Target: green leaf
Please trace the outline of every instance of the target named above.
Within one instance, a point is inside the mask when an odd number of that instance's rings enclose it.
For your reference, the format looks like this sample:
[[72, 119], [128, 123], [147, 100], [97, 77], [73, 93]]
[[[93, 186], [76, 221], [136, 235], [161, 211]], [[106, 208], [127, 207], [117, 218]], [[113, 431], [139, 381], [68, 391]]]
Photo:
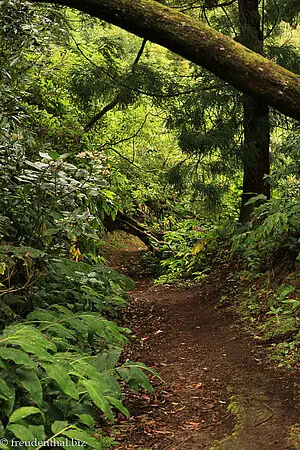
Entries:
[[41, 414], [43, 417], [44, 419], [44, 415], [43, 412], [39, 409], [35, 407], [31, 406], [27, 407], [23, 407], [19, 408], [12, 413], [9, 419], [9, 423], [13, 423], [25, 418], [33, 414]]
[[29, 353], [33, 353], [40, 357], [39, 355], [42, 351], [42, 355], [45, 355], [45, 350], [49, 349], [55, 352], [57, 350], [55, 344], [44, 337], [42, 333], [34, 328], [30, 326], [23, 326], [23, 327], [15, 330], [14, 334], [7, 337], [7, 341], [21, 346], [23, 350]]
[[55, 151], [48, 151], [48, 155], [55, 161], [59, 159], [60, 157], [61, 159], [61, 155]]
[[2, 421], [0, 419], [0, 436], [3, 437], [4, 431], [5, 431], [4, 426]]
[[9, 386], [7, 384], [4, 380], [0, 378], [0, 398], [7, 400], [9, 399], [11, 394]]
[[163, 381], [163, 380], [159, 373], [153, 369], [149, 367], [144, 363], [142, 362], [140, 362], [126, 361], [123, 366], [126, 367], [136, 367], [140, 369], [142, 369], [158, 378], [159, 380]]
[[64, 160], [68, 158], [71, 154], [72, 153], [67, 153], [63, 154], [59, 156], [59, 159]]
[[8, 369], [8, 365], [4, 360], [0, 358], [0, 368]]
[[92, 416], [88, 414], [78, 414], [78, 416], [81, 422], [86, 425], [92, 430], [94, 429], [94, 420]]
[[52, 431], [55, 435], [59, 433], [70, 425], [68, 423], [67, 421], [56, 421], [51, 425], [51, 429]]
[[279, 301], [283, 300], [291, 293], [295, 290], [295, 287], [290, 285], [284, 286], [286, 285], [284, 285], [280, 287], [279, 292]]
[[64, 315], [71, 317], [73, 317], [74, 313], [68, 308], [62, 305], [58, 304], [55, 304], [51, 306], [51, 309], [54, 309], [57, 314], [57, 310], [58, 311], [65, 314]]
[[57, 383], [65, 394], [66, 394], [77, 400], [79, 399], [79, 395], [77, 391], [76, 386], [68, 374], [65, 370], [60, 364], [50, 363], [51, 364], [46, 363], [42, 363], [42, 366], [45, 370], [48, 376], [57, 382]]
[[4, 262], [0, 262], [0, 275], [4, 275], [6, 268], [6, 264]]
[[295, 299], [288, 299], [290, 300], [286, 300], [282, 301], [282, 303], [289, 304], [292, 306], [292, 310], [297, 309], [300, 305], [300, 301]]
[[47, 254], [43, 251], [31, 247], [25, 246], [15, 247], [17, 246], [1, 246], [0, 249], [0, 253], [5, 253], [3, 254], [11, 253], [16, 256], [23, 259], [24, 257], [39, 258], [40, 258], [46, 255]]
[[151, 393], [155, 392], [148, 378], [141, 369], [133, 365], [127, 366], [124, 363], [124, 366], [120, 368], [117, 369], [117, 371], [121, 376], [129, 385], [136, 393], [138, 390], [138, 386], [140, 386], [144, 389], [148, 390]]
[[50, 228], [46, 229], [43, 233], [44, 236], [52, 236], [58, 234], [60, 230], [59, 228]]
[[31, 431], [35, 438], [37, 438], [38, 441], [45, 441], [46, 436], [45, 432], [44, 425], [29, 425], [28, 428]]
[[247, 206], [255, 203], [259, 201], [266, 201], [267, 199], [267, 197], [265, 195], [261, 194], [250, 198], [245, 205]]
[[94, 359], [94, 364], [97, 369], [101, 372], [102, 372], [115, 368], [116, 365], [118, 361], [122, 350], [119, 346], [115, 348], [111, 348], [108, 350], [103, 352], [99, 355], [97, 355]]
[[93, 365], [88, 362], [87, 360], [80, 359], [73, 362], [72, 361], [73, 371], [78, 373], [81, 374], [82, 378], [85, 377], [92, 378], [96, 378], [99, 376], [99, 372], [97, 368]]
[[114, 420], [113, 412], [110, 407], [108, 402], [102, 392], [107, 392], [107, 383], [104, 384], [102, 380], [83, 380], [82, 383], [86, 389], [91, 399], [100, 410], [104, 413], [106, 417], [112, 421]]
[[29, 366], [33, 368], [37, 368], [34, 362], [29, 358], [28, 354], [27, 354], [22, 351], [21, 350], [8, 347], [0, 347], [0, 357], [6, 360], [11, 360], [15, 362], [16, 364], [25, 365]]
[[119, 374], [124, 380], [124, 381], [128, 383], [131, 389], [138, 393], [139, 385], [136, 379], [129, 368], [121, 367], [122, 368], [118, 368], [117, 371]]
[[[27, 315], [27, 320], [32, 321], [51, 322], [56, 322], [58, 319], [57, 315], [56, 315], [51, 312], [47, 310], [43, 310], [43, 309], [38, 308], [36, 309]], [[49, 326], [51, 324], [47, 322], [45, 326]]]
[[20, 369], [22, 370], [17, 370], [16, 372], [18, 376], [18, 383], [20, 383], [31, 395], [33, 401], [39, 406], [41, 406], [43, 400], [43, 396], [42, 387], [39, 379], [35, 370], [31, 369]]
[[67, 329], [65, 325], [54, 323], [56, 324], [41, 326], [39, 327], [41, 330], [46, 329], [46, 333], [51, 336], [51, 337], [52, 343], [56, 337], [59, 338], [63, 338], [76, 341], [77, 335], [76, 337], [76, 332], [71, 330]]
[[24, 425], [12, 423], [14, 424], [8, 424], [7, 429], [10, 431], [20, 440], [24, 442], [27, 441], [32, 441], [34, 440], [34, 436], [32, 432], [30, 431], [28, 427], [24, 426]]
[[10, 391], [10, 395], [8, 399], [7, 401], [6, 399], [5, 405], [3, 408], [7, 416], [10, 416], [14, 408], [15, 404], [16, 394], [15, 389], [13, 386], [9, 386]]
[[97, 449], [102, 450], [102, 445], [100, 441], [93, 437], [87, 432], [83, 430], [76, 428], [77, 429], [68, 430], [63, 433], [66, 436], [71, 439], [79, 441], [93, 448]]
[[109, 388], [109, 392], [113, 397], [121, 399], [123, 398], [123, 395], [120, 386], [118, 382], [114, 376], [110, 374], [105, 374], [101, 375], [103, 376]]
[[121, 401], [113, 397], [108, 396], [106, 397], [109, 402], [123, 414], [127, 417], [131, 416], [127, 408], [123, 405]]
[[107, 320], [97, 314], [89, 313], [79, 313], [76, 317], [80, 317], [89, 330], [102, 337], [108, 342], [115, 343], [115, 342], [122, 343], [126, 342], [126, 337], [120, 333], [121, 329], [116, 323]]

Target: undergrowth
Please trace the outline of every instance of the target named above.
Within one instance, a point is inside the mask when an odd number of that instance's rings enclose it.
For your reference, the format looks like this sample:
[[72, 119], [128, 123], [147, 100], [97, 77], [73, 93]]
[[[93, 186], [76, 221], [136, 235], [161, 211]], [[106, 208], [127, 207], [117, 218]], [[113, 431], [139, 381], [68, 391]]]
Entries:
[[197, 282], [205, 278], [213, 265], [221, 261], [227, 257], [229, 252], [228, 249], [229, 237], [234, 227], [227, 222], [218, 223], [208, 222], [203, 226], [198, 220], [189, 220], [179, 223], [176, 230], [172, 231], [166, 232], [164, 238], [164, 244], [161, 249], [162, 255], [162, 259], [160, 263], [162, 274], [155, 280], [155, 284], [160, 284], [174, 282], [183, 278], [186, 279], [190, 278]]
[[273, 358], [282, 366], [295, 367], [299, 365], [300, 325], [300, 283], [299, 279], [300, 237], [300, 213], [299, 198], [285, 198], [284, 196], [268, 200], [263, 196], [252, 197], [248, 204], [253, 206], [252, 221], [244, 226], [223, 220], [202, 224], [195, 220], [187, 220], [179, 223], [174, 231], [166, 232], [164, 239], [165, 243], [162, 249], [163, 257], [161, 263], [162, 274], [156, 279], [155, 284], [175, 282], [181, 279], [191, 279], [196, 282], [201, 282], [216, 265], [226, 263], [233, 259], [240, 261], [241, 271], [233, 274], [239, 287], [234, 300], [223, 295], [219, 305], [234, 303], [244, 318], [253, 328], [255, 333], [263, 340], [271, 345]]
[[300, 329], [299, 325], [300, 313], [300, 295], [299, 274], [296, 266], [293, 271], [286, 273], [285, 267], [277, 267], [273, 273], [271, 272], [262, 273], [254, 277], [250, 272], [241, 272], [240, 279], [243, 287], [237, 296], [235, 304], [240, 313], [259, 341], [269, 345], [271, 359], [274, 359], [279, 366], [284, 366], [292, 369], [300, 366], [299, 354], [300, 338]]
[[[157, 375], [142, 363], [127, 361], [121, 365], [119, 361], [122, 350], [130, 335], [130, 330], [121, 327], [113, 320], [126, 305], [126, 289], [132, 286], [132, 281], [100, 263], [93, 265], [64, 258], [51, 258], [35, 248], [6, 246], [1, 248], [2, 307], [6, 313], [5, 323], [9, 315], [15, 320], [11, 325], [5, 326], [0, 337], [0, 426], [1, 448], [12, 448], [16, 440], [25, 442], [24, 447], [40, 449], [45, 445], [58, 445], [68, 449], [74, 440], [87, 448], [105, 449], [113, 446], [113, 440], [94, 432], [95, 419], [99, 410], [107, 420], [112, 421], [117, 412], [128, 417], [129, 413], [123, 403], [124, 397], [123, 388], [124, 384], [136, 391], [141, 388], [153, 391], [145, 371]], [[17, 290], [22, 294], [16, 299]], [[27, 312], [22, 318], [22, 311]]]
[[247, 289], [242, 292], [238, 299], [239, 307], [247, 321], [255, 326], [256, 330], [261, 334], [265, 342], [271, 344], [271, 355], [280, 366], [286, 366], [293, 368], [300, 365], [299, 357], [300, 335], [300, 286], [299, 269], [300, 247], [300, 210], [299, 197], [280, 197], [267, 200], [262, 195], [250, 199], [249, 204], [259, 204], [254, 208], [252, 221], [247, 228], [236, 234], [233, 239], [232, 253], [240, 256], [244, 266], [244, 271], [241, 275], [241, 279], [246, 281]]

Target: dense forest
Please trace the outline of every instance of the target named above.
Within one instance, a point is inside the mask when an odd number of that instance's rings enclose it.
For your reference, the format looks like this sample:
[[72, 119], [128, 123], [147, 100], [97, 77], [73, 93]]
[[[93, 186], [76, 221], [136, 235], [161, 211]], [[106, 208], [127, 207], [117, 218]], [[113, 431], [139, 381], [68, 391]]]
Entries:
[[299, 267], [300, 255], [300, 54], [299, 3], [294, 0], [160, 0], [62, 0], [46, 1], [0, 0], [0, 125], [0, 300], [1, 318], [0, 363], [0, 448], [9, 449], [18, 445], [38, 449], [48, 445], [77, 448], [82, 441], [87, 449], [109, 449], [117, 445], [110, 431], [116, 417], [131, 417], [126, 398], [132, 392], [151, 395], [162, 376], [146, 361], [128, 358], [124, 352], [135, 341], [134, 322], [125, 312], [135, 283], [108, 260], [125, 233], [141, 241], [140, 269], [156, 288], [219, 282], [208, 277], [225, 267], [235, 286], [234, 293], [217, 289], [215, 308], [233, 308], [251, 330], [270, 346], [270, 358], [287, 371], [299, 370], [300, 318]]

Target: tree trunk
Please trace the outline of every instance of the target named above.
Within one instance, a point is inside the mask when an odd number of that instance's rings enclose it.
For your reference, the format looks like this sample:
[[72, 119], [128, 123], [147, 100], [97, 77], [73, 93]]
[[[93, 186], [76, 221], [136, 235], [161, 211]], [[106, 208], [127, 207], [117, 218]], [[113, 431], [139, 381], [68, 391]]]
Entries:
[[[289, 71], [253, 52], [234, 40], [217, 32], [210, 27], [152, 0], [44, 0], [43, 3], [54, 3], [75, 8], [94, 16], [98, 17], [146, 39], [161, 45], [191, 61], [209, 70], [217, 76], [243, 92], [258, 99], [264, 103], [293, 118], [300, 120], [300, 77]], [[41, 0], [30, 0], [34, 2], [41, 2]]]
[[270, 141], [269, 126], [268, 106], [246, 95], [244, 97], [244, 131], [243, 166], [244, 170], [242, 199], [240, 211], [240, 222], [245, 223], [249, 220], [254, 206], [246, 204], [251, 197], [260, 194], [264, 194], [268, 199], [270, 196], [270, 186], [265, 176], [269, 174], [270, 167], [269, 158], [269, 145]]
[[[244, 174], [242, 200], [240, 212], [240, 222], [244, 223], [250, 220], [252, 209], [252, 205], [246, 205], [247, 201], [252, 197], [259, 194], [264, 194], [268, 199], [270, 196], [270, 188], [269, 183], [265, 177], [269, 175], [270, 169], [269, 151], [270, 141], [269, 109], [267, 104], [261, 100], [244, 94], [243, 103], [244, 125], [243, 162]], [[239, 0], [239, 12], [241, 36], [241, 42], [250, 49], [258, 53], [263, 53], [263, 33], [261, 29], [260, 19], [258, 5], [258, 0]]]

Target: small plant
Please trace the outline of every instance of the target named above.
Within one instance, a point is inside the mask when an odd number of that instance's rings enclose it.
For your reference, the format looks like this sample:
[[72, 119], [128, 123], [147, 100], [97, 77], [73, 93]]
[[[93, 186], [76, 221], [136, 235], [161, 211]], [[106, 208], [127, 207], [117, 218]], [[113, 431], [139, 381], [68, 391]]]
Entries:
[[270, 300], [274, 305], [271, 305], [269, 310], [266, 314], [271, 316], [275, 319], [278, 326], [280, 325], [282, 320], [290, 320], [292, 317], [294, 320], [294, 326], [297, 328], [299, 324], [299, 317], [298, 315], [300, 307], [300, 301], [296, 299], [289, 298], [289, 295], [295, 291], [295, 287], [290, 285], [283, 285], [278, 289], [278, 293], [274, 295]]
[[272, 316], [272, 320], [274, 319], [279, 327], [280, 324], [280, 316], [283, 312], [283, 307], [281, 306], [276, 307], [272, 306], [271, 306], [269, 311], [265, 314]]

